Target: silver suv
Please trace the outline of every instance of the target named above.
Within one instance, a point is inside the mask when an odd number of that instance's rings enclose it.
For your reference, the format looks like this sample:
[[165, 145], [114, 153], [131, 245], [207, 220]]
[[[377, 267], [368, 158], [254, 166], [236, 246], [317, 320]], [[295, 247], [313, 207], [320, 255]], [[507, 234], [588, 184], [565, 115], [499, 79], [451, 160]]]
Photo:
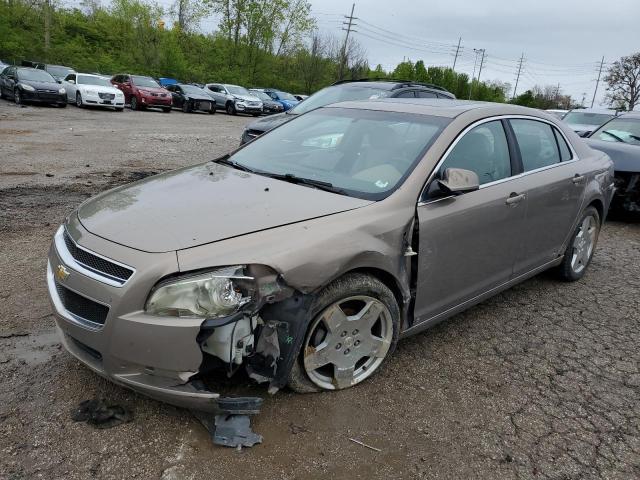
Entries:
[[217, 105], [224, 108], [227, 113], [234, 116], [238, 113], [247, 113], [256, 116], [262, 115], [263, 105], [261, 100], [250, 92], [245, 88], [237, 85], [213, 83], [205, 84], [205, 88], [215, 100]]

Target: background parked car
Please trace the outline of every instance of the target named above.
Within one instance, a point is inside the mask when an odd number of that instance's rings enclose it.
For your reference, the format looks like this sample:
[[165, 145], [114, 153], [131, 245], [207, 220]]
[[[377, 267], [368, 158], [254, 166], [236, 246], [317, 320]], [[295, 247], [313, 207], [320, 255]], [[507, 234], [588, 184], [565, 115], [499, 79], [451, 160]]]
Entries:
[[590, 108], [588, 109], [574, 109], [569, 111], [562, 119], [580, 136], [585, 137], [603, 124], [616, 116], [616, 112], [611, 110], [605, 109]]
[[169, 91], [162, 88], [152, 77], [126, 74], [119, 74], [111, 77], [111, 83], [123, 92], [125, 99], [130, 105], [132, 110], [144, 109], [148, 107], [162, 108], [165, 113], [170, 113], [172, 109], [172, 97]]
[[173, 84], [166, 87], [171, 93], [174, 107], [181, 108], [183, 112], [187, 113], [195, 111], [203, 111], [214, 115], [216, 111], [216, 102], [206, 91], [196, 86], [187, 84]]
[[252, 122], [246, 126], [241, 139], [241, 144], [245, 143], [267, 131], [280, 125], [292, 119], [296, 116], [326, 105], [343, 101], [382, 98], [427, 98], [456, 99], [455, 95], [436, 85], [413, 82], [388, 80], [384, 81], [372, 81], [365, 79], [361, 80], [337, 82], [315, 93], [291, 109], [281, 114], [275, 115]]
[[47, 72], [42, 70], [26, 67], [9, 66], [0, 75], [0, 96], [13, 99], [16, 104], [31, 102], [42, 103], [56, 105], [63, 107], [67, 106], [66, 90]]
[[296, 106], [300, 102], [294, 96], [286, 92], [281, 91], [276, 89], [266, 88], [258, 88], [255, 90], [260, 90], [266, 93], [273, 101], [277, 102], [282, 105], [284, 110], [286, 111]]
[[264, 91], [257, 89], [249, 89], [249, 92], [259, 98], [263, 103], [263, 111], [265, 114], [280, 113], [284, 111], [284, 107], [280, 103], [275, 101], [268, 95]]
[[74, 69], [70, 67], [58, 65], [44, 64], [39, 64], [36, 68], [44, 70], [51, 74], [57, 81], [61, 82], [68, 74], [77, 72]]
[[614, 118], [594, 131], [586, 141], [593, 149], [599, 150], [609, 155], [614, 162], [616, 191], [611, 206], [612, 211], [619, 211], [640, 215], [640, 112], [630, 112]]
[[5, 68], [9, 67], [9, 64], [7, 64], [0, 60], [0, 73], [2, 73], [3, 72]]
[[67, 100], [74, 103], [81, 108], [86, 105], [106, 107], [112, 107], [119, 111], [123, 111], [125, 102], [124, 94], [110, 83], [109, 79], [98, 75], [77, 73], [71, 73], [63, 80], [62, 84], [66, 90]]
[[246, 88], [237, 85], [213, 83], [207, 83], [206, 88], [210, 94], [216, 101], [216, 105], [220, 108], [224, 108], [227, 113], [234, 116], [238, 113], [248, 113], [257, 116], [261, 114], [263, 109], [262, 101], [257, 97], [249, 92]]

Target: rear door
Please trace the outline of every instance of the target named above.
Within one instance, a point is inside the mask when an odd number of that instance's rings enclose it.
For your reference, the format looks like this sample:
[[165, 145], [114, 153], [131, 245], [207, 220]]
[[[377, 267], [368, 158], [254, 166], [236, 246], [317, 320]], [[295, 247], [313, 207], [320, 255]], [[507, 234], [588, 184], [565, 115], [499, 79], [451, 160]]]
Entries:
[[[507, 141], [506, 123], [496, 118], [480, 122], [461, 135], [445, 155], [426, 189], [426, 193], [417, 208], [419, 223], [419, 244], [417, 284], [415, 311], [417, 322], [425, 321], [442, 314], [510, 280], [516, 255], [524, 233], [525, 205], [518, 176], [518, 167], [514, 160], [513, 144]], [[456, 196], [437, 195], [432, 186], [445, 170], [452, 167], [467, 169], [478, 173], [481, 189]]]
[[525, 273], [552, 261], [563, 254], [562, 247], [572, 230], [581, 208], [586, 184], [587, 167], [578, 158], [561, 132], [550, 123], [540, 119], [526, 118], [513, 118], [508, 121], [513, 131], [522, 165], [526, 194], [526, 234], [523, 245], [515, 264], [514, 271], [516, 275]]

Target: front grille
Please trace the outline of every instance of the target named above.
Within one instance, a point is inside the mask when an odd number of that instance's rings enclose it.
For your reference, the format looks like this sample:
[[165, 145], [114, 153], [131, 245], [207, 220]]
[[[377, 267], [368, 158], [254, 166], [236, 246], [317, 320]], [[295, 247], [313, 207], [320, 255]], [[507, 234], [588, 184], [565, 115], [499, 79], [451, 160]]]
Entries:
[[134, 272], [130, 269], [124, 267], [97, 256], [79, 247], [71, 238], [65, 229], [63, 235], [64, 241], [69, 252], [74, 259], [85, 267], [98, 273], [124, 282], [129, 279]]
[[102, 325], [105, 323], [108, 314], [109, 308], [74, 292], [56, 282], [56, 289], [61, 302], [64, 307], [67, 311], [80, 318], [89, 322]]
[[39, 89], [37, 92], [38, 98], [45, 100], [54, 100], [54, 101], [59, 99], [59, 95], [57, 91], [58, 90], [52, 90]]
[[105, 93], [99, 92], [101, 93], [98, 93], [100, 99], [105, 100], [112, 100], [115, 98], [115, 94], [111, 93]]

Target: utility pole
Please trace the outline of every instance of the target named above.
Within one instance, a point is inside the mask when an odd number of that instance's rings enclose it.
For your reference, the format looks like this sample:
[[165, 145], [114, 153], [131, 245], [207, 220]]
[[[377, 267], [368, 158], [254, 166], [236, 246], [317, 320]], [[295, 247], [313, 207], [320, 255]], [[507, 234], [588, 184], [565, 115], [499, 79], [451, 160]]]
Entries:
[[339, 76], [338, 81], [343, 79], [344, 70], [347, 59], [346, 57], [347, 53], [347, 48], [349, 36], [353, 26], [354, 26], [353, 21], [358, 19], [353, 16], [355, 7], [355, 3], [352, 3], [351, 15], [344, 17], [349, 21], [342, 24], [347, 26], [346, 30], [343, 26], [342, 30], [344, 30], [347, 32], [345, 38], [344, 44], [342, 50], [339, 72]]
[[455, 71], [456, 63], [457, 63], [457, 59], [459, 55], [461, 46], [461, 37], [459, 37], [459, 41], [457, 45], [456, 51], [454, 59], [453, 66], [452, 70]]
[[555, 102], [556, 106], [560, 106], [559, 103], [559, 99], [560, 83], [558, 83], [555, 94]]
[[523, 53], [520, 58], [519, 63], [516, 81], [515, 85], [512, 99], [516, 97], [517, 88], [519, 81], [519, 80], [521, 73], [524, 60], [524, 53]]
[[485, 49], [483, 48], [478, 50], [482, 52], [482, 55], [479, 70], [477, 80], [479, 83], [482, 70], [485, 57]]
[[593, 108], [595, 101], [598, 88], [603, 68], [605, 58], [603, 55], [599, 69], [598, 76], [593, 96], [591, 104], [591, 108]]
[[476, 66], [477, 66], [478, 54], [479, 50], [475, 49], [474, 50], [475, 54], [474, 67], [472, 76], [469, 89], [469, 94], [468, 98], [470, 101], [472, 92], [473, 82], [475, 78]]
[[51, 17], [51, 0], [44, 0], [44, 40], [45, 60], [49, 60], [48, 56], [48, 52], [50, 47]]

